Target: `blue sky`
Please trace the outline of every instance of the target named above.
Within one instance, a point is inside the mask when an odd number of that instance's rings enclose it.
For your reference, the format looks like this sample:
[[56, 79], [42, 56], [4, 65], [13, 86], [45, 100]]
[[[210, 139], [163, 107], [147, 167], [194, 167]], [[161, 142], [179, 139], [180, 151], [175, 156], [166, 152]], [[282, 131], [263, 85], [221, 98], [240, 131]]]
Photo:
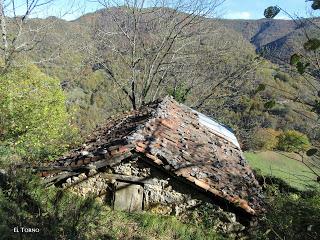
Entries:
[[[297, 14], [299, 16], [308, 16], [308, 12], [311, 8], [310, 9], [311, 2], [305, 2], [305, 0], [225, 0], [224, 4], [220, 8], [218, 12], [219, 17], [230, 19], [259, 19], [264, 17], [263, 14], [265, 8], [269, 6], [277, 5], [284, 9], [289, 13], [293, 15]], [[93, 0], [55, 0], [55, 3], [48, 8], [48, 6], [45, 11], [40, 11], [39, 17], [46, 16], [50, 15], [59, 16], [67, 20], [72, 20], [77, 18], [85, 13], [92, 12], [102, 7]], [[69, 7], [71, 2], [75, 3], [74, 4], [72, 11], [65, 15], [61, 16], [61, 13], [65, 13]], [[276, 17], [282, 19], [286, 19], [290, 18], [282, 12]], [[18, 2], [20, 1], [24, 2], [26, 0], [17, 0]]]
[[[265, 8], [269, 6], [277, 5], [284, 9], [289, 13], [293, 15], [296, 14], [299, 16], [307, 16], [310, 9], [311, 4], [310, 2], [306, 3], [305, 0], [226, 0], [222, 7], [223, 11], [223, 18], [236, 19], [258, 19], [263, 18], [263, 13]], [[285, 19], [290, 18], [283, 13], [280, 13], [277, 18], [281, 18]]]

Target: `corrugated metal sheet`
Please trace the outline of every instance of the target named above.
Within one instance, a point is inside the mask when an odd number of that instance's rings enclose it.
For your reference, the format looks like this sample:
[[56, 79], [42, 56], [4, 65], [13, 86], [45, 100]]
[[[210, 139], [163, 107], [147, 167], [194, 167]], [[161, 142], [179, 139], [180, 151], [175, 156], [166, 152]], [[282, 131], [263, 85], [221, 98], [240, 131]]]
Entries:
[[200, 124], [201, 124], [207, 127], [213, 131], [213, 132], [231, 142], [235, 145], [240, 149], [240, 145], [236, 137], [232, 131], [232, 130], [222, 125], [211, 118], [210, 118], [203, 114], [197, 111], [192, 109], [192, 111], [198, 115]]

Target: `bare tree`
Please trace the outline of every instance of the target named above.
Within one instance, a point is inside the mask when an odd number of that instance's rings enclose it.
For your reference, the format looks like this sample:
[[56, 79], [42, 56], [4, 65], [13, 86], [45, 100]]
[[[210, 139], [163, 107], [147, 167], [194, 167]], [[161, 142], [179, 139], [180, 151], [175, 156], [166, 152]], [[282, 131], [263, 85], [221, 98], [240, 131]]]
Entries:
[[[41, 43], [49, 30], [54, 25], [56, 20], [48, 21], [43, 21], [43, 23], [36, 23], [32, 19], [39, 16], [44, 18], [44, 13], [46, 9], [53, 6], [55, 0], [0, 0], [0, 23], [1, 39], [0, 48], [2, 65], [0, 69], [2, 73], [7, 71], [10, 67], [14, 65], [16, 59], [27, 52], [34, 50], [39, 43]], [[73, 2], [68, 2], [68, 10], [64, 10], [64, 13], [61, 13], [61, 16], [68, 14], [72, 8]]]
[[97, 20], [94, 30], [94, 46], [86, 46], [87, 51], [93, 60], [94, 68], [104, 69], [109, 79], [116, 83], [129, 100], [134, 109], [159, 96], [161, 87], [165, 84], [173, 69], [179, 68], [183, 61], [195, 53], [192, 49], [197, 36], [201, 34], [204, 29], [206, 17], [210, 17], [215, 16], [217, 8], [224, 0], [205, 1], [197, 0], [185, 0], [171, 1], [163, 0], [159, 1], [127, 0], [111, 1], [102, 0], [98, 1], [107, 9], [100, 11], [101, 16]]
[[[198, 92], [197, 97], [191, 106], [195, 108], [200, 108], [210, 101], [215, 101], [221, 99], [229, 100], [242, 95], [247, 91], [248, 87], [254, 83], [256, 71], [262, 61], [248, 45], [241, 37], [227, 29], [222, 28], [220, 31], [212, 35], [211, 40], [207, 40], [207, 45], [201, 49], [197, 63], [198, 67], [196, 68], [198, 75], [194, 81], [196, 90]], [[225, 104], [223, 107], [227, 107]]]

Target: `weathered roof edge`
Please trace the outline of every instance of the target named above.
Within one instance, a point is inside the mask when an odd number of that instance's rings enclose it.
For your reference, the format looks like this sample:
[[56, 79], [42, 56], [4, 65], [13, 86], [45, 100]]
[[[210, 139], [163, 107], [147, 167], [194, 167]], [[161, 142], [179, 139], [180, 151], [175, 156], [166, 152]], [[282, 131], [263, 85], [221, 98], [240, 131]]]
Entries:
[[[218, 197], [225, 199], [231, 203], [236, 205], [240, 207], [244, 210], [251, 215], [255, 215], [258, 213], [249, 206], [247, 201], [238, 197], [232, 197], [210, 186], [206, 183], [194, 177], [187, 175], [186, 176], [182, 175], [177, 175], [177, 177], [182, 177], [184, 178], [196, 186], [201, 188], [207, 192], [209, 192]], [[141, 144], [138, 144], [132, 148], [128, 148], [125, 152], [131, 152], [132, 154], [137, 153], [143, 153], [149, 159], [154, 163], [162, 167], [163, 162], [157, 157], [147, 152]], [[241, 150], [238, 142], [231, 141], [230, 136], [228, 140], [227, 138], [228, 136], [223, 135], [216, 132], [205, 124], [202, 124], [203, 126], [210, 130], [216, 135], [230, 142], [234, 145]], [[107, 159], [102, 160], [100, 161], [104, 163], [97, 162], [99, 166], [98, 168], [108, 165], [107, 161], [113, 161], [111, 160], [120, 156], [118, 155], [124, 154], [118, 149], [114, 149], [118, 154], [111, 156]], [[155, 111], [150, 119], [145, 122], [141, 124], [140, 129], [145, 128], [150, 120], [154, 119], [158, 113]], [[179, 104], [179, 106], [193, 112], [199, 116], [200, 115], [206, 116], [182, 104]], [[174, 100], [170, 97], [166, 97], [161, 101], [157, 100], [157, 103], [163, 104], [167, 101], [171, 101]], [[77, 168], [75, 165], [73, 169], [71, 165], [71, 168], [67, 170], [72, 172], [77, 171], [78, 168], [83, 168], [84, 166]], [[135, 132], [126, 137], [129, 144], [131, 143], [129, 139]], [[78, 161], [85, 163], [86, 158]], [[120, 161], [122, 161], [127, 158], [121, 158]], [[132, 111], [133, 115], [136, 111]], [[222, 127], [227, 130], [226, 128], [219, 124]], [[60, 168], [56, 168], [56, 170]], [[200, 116], [199, 121], [200, 123]], [[156, 106], [159, 107], [159, 105]]]
[[[207, 192], [209, 192], [216, 196], [226, 200], [235, 205], [238, 206], [243, 209], [248, 213], [252, 215], [256, 215], [258, 213], [248, 205], [248, 202], [238, 197], [239, 198], [233, 198], [227, 195], [222, 194], [219, 190], [216, 189], [211, 187], [206, 183], [194, 177], [187, 175], [176, 175], [173, 171], [173, 176], [176, 177], [180, 177], [180, 176], [184, 178], [190, 182], [201, 188]], [[163, 166], [165, 164], [159, 158], [149, 153], [144, 152], [144, 148], [140, 145], [135, 149], [137, 152], [144, 153], [145, 156], [159, 166]]]

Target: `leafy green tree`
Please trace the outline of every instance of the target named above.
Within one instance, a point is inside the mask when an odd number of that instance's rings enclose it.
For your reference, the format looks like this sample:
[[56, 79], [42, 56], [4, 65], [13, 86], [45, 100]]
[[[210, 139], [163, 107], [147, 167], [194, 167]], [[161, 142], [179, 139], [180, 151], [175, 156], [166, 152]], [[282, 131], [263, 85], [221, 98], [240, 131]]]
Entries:
[[288, 130], [279, 135], [278, 140], [278, 149], [283, 151], [292, 152], [304, 152], [309, 149], [311, 145], [307, 136], [304, 134], [294, 130]]
[[59, 80], [47, 76], [43, 73], [34, 65], [29, 65], [19, 68], [15, 68], [5, 74], [0, 75], [0, 127], [0, 143], [13, 151], [22, 157], [28, 159], [39, 159], [59, 154], [67, 147], [74, 137], [76, 132], [70, 122], [70, 118], [65, 105], [66, 98], [61, 88]]
[[260, 150], [272, 150], [276, 148], [279, 140], [278, 137], [281, 133], [280, 131], [275, 130], [271, 128], [259, 128], [256, 132], [253, 140], [255, 149]]

